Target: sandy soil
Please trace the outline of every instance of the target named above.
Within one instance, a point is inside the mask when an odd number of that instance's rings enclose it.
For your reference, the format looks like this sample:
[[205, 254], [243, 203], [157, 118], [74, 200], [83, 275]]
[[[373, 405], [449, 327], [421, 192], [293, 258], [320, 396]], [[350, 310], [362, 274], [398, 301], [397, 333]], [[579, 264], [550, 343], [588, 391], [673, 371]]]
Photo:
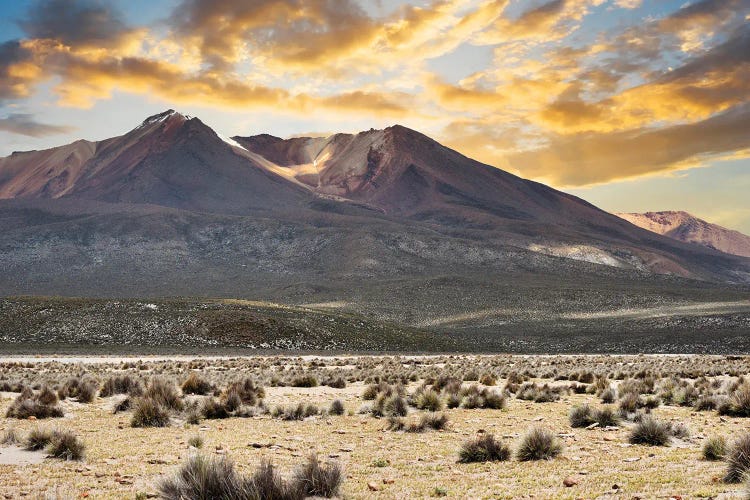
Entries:
[[[351, 414], [287, 422], [265, 416], [202, 421], [199, 425], [189, 425], [175, 419], [169, 428], [132, 429], [129, 425], [130, 413], [112, 414], [111, 407], [121, 396], [99, 399], [88, 405], [64, 401], [65, 418], [42, 422], [0, 418], [0, 433], [12, 426], [23, 433], [38, 425], [73, 429], [88, 447], [84, 462], [67, 462], [35, 456], [35, 460], [3, 462], [3, 457], [21, 457], [17, 448], [0, 448], [0, 494], [10, 498], [30, 497], [67, 492], [62, 498], [133, 498], [136, 493], [155, 494], [158, 479], [173, 472], [191, 452], [187, 443], [196, 434], [204, 438], [203, 453], [229, 456], [241, 471], [251, 472], [263, 457], [270, 458], [286, 475], [313, 451], [322, 458], [339, 461], [345, 468], [344, 495], [348, 498], [430, 498], [440, 487], [452, 498], [740, 498], [741, 486], [723, 484], [724, 463], [701, 460], [700, 449], [707, 436], [722, 435], [729, 439], [748, 428], [748, 419], [719, 417], [715, 412], [695, 412], [692, 408], [663, 406], [653, 411], [659, 418], [686, 423], [691, 432], [691, 438], [673, 441], [670, 447], [647, 447], [627, 444], [628, 424], [616, 430], [570, 428], [567, 416], [572, 405], [587, 402], [600, 406], [594, 396], [570, 394], [552, 403], [536, 403], [510, 398], [507, 410], [457, 409], [445, 411], [451, 422], [449, 430], [419, 434], [385, 431], [386, 420], [356, 413], [365, 402], [360, 398], [365, 384], [354, 382], [343, 389], [267, 387], [267, 406], [307, 402], [326, 407], [335, 399], [341, 399]], [[462, 443], [481, 432], [491, 432], [515, 448], [523, 432], [537, 424], [556, 432], [565, 445], [562, 456], [548, 461], [457, 464], [457, 454]], [[1, 394], [0, 414], [4, 415], [12, 394]], [[572, 476], [578, 484], [565, 488], [564, 479]], [[411, 420], [420, 414], [412, 409]]]

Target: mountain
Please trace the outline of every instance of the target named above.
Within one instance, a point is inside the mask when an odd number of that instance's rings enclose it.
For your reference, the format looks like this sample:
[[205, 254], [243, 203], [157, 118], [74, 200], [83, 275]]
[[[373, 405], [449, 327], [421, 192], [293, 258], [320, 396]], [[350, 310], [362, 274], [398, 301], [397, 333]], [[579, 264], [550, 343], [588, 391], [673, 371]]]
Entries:
[[[466, 343], [481, 349], [516, 350], [557, 342], [566, 345], [601, 346], [602, 331], [637, 350], [640, 343], [631, 333], [682, 332], [696, 314], [686, 304], [720, 301], [745, 303], [750, 289], [750, 259], [683, 242], [642, 229], [580, 199], [467, 158], [420, 133], [400, 126], [321, 138], [280, 139], [269, 135], [222, 137], [198, 119], [169, 110], [148, 118], [126, 134], [97, 142], [83, 141], [42, 151], [16, 152], [0, 162], [0, 295], [51, 295], [108, 298], [171, 297], [233, 297], [337, 311], [374, 321], [465, 336]], [[719, 318], [699, 324], [706, 328], [745, 340], [747, 324], [734, 305], [725, 310], [712, 305], [710, 311], [724, 310]], [[650, 315], [621, 316], [619, 312], [671, 306], [688, 311], [686, 319], [653, 320]], [[579, 334], [588, 337], [577, 344], [571, 340]], [[606, 320], [597, 315], [615, 314]]]
[[737, 231], [728, 229], [708, 222], [683, 211], [662, 211], [660, 212], [632, 213], [617, 213], [616, 215], [630, 222], [635, 225], [653, 232], [681, 241], [700, 245], [727, 253], [746, 257], [750, 257], [750, 237]]
[[480, 163], [442, 145], [419, 132], [398, 125], [381, 130], [372, 130], [356, 134], [336, 134], [326, 138], [294, 138], [286, 140], [268, 135], [231, 138], [250, 152], [265, 159], [270, 170], [305, 185], [314, 192], [358, 201], [381, 210], [385, 213], [426, 221], [492, 224], [497, 225], [504, 222], [539, 222], [587, 229], [596, 224], [617, 225], [620, 232], [628, 232], [627, 227], [612, 217], [577, 198]]
[[312, 200], [308, 191], [288, 182], [235, 152], [236, 148], [225, 141], [199, 120], [169, 110], [148, 118], [136, 128], [122, 136], [98, 142], [79, 141], [70, 145], [43, 151], [16, 153], [0, 160], [0, 198], [75, 198], [117, 203], [148, 204], [198, 211], [229, 213], [246, 213], [250, 210], [293, 209]]

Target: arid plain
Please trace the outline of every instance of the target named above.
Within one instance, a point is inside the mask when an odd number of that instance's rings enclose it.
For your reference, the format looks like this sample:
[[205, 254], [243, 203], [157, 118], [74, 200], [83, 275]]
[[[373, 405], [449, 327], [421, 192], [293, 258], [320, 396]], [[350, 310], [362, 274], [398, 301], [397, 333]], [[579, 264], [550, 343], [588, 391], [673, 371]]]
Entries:
[[[271, 463], [270, 479], [286, 488], [283, 498], [298, 498], [300, 484], [315, 485], [317, 495], [356, 498], [746, 498], [742, 475], [750, 465], [746, 454], [750, 395], [747, 377], [750, 358], [739, 356], [490, 356], [308, 357], [186, 358], [20, 358], [0, 364], [0, 433], [0, 493], [7, 498], [171, 498], [190, 486], [186, 469], [204, 464], [208, 483], [231, 461], [233, 480], [258, 486], [259, 465]], [[323, 483], [303, 481], [312, 461], [316, 466]]]

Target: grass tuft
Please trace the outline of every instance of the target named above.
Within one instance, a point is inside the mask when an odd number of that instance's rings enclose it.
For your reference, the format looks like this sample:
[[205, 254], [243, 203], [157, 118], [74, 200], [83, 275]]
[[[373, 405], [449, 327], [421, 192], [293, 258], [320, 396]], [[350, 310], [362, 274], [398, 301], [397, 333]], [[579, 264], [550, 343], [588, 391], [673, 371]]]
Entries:
[[495, 438], [492, 434], [485, 434], [464, 443], [459, 452], [459, 463], [469, 463], [495, 461], [505, 461], [510, 458], [511, 452], [509, 447]]
[[654, 446], [665, 446], [669, 444], [671, 437], [671, 430], [669, 424], [662, 422], [651, 416], [645, 416], [640, 422], [636, 423], [630, 433], [629, 440], [630, 444], [640, 444]]
[[562, 445], [554, 434], [550, 431], [541, 427], [535, 427], [526, 433], [523, 437], [516, 453], [518, 460], [523, 461], [542, 460], [554, 458], [560, 454], [562, 450]]

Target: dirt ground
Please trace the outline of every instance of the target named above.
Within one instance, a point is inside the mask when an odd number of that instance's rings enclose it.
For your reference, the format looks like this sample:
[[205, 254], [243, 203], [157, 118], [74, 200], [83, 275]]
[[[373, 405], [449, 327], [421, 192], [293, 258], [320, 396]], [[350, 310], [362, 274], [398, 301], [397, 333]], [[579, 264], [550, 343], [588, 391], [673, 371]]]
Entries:
[[[722, 483], [726, 464], [702, 460], [700, 450], [707, 436], [722, 435], [728, 439], [750, 428], [749, 419], [721, 417], [714, 411], [696, 412], [692, 407], [662, 406], [652, 411], [659, 418], [686, 424], [692, 435], [684, 440], [674, 439], [669, 447], [656, 447], [628, 444], [629, 422], [615, 430], [571, 428], [568, 417], [571, 406], [587, 402], [601, 407], [600, 399], [590, 394], [566, 394], [556, 402], [537, 403], [509, 397], [506, 410], [460, 409], [444, 410], [450, 421], [448, 430], [415, 434], [385, 430], [386, 420], [357, 412], [363, 405], [364, 382], [355, 382], [342, 389], [321, 386], [312, 388], [267, 387], [265, 402], [270, 409], [278, 404], [315, 403], [322, 408], [339, 398], [348, 410], [343, 416], [315, 416], [302, 421], [284, 421], [267, 416], [202, 421], [194, 426], [175, 418], [168, 428], [131, 428], [129, 412], [113, 414], [112, 407], [125, 396], [99, 398], [91, 405], [62, 400], [65, 418], [36, 421], [3, 418], [16, 393], [0, 392], [0, 434], [11, 427], [23, 434], [38, 425], [72, 430], [86, 443], [86, 458], [79, 462], [45, 458], [43, 452], [30, 453], [0, 444], [0, 496], [7, 498], [134, 498], [155, 495], [158, 479], [173, 472], [196, 449], [189, 449], [188, 440], [198, 434], [205, 440], [201, 453], [227, 455], [241, 472], [251, 472], [265, 456], [286, 475], [314, 451], [321, 459], [338, 461], [345, 467], [344, 498], [427, 498], [440, 495], [455, 498], [644, 498], [742, 498], [743, 486]], [[543, 426], [557, 434], [565, 446], [561, 455], [553, 460], [531, 462], [512, 461], [471, 464], [456, 463], [461, 444], [479, 433], [492, 433], [515, 448], [524, 431], [534, 426]], [[413, 409], [407, 419], [415, 419], [421, 412]], [[568, 487], [563, 484], [567, 477], [577, 484]], [[506, 381], [498, 379], [497, 386], [501, 389]], [[420, 382], [412, 382], [408, 389], [415, 389]]]

